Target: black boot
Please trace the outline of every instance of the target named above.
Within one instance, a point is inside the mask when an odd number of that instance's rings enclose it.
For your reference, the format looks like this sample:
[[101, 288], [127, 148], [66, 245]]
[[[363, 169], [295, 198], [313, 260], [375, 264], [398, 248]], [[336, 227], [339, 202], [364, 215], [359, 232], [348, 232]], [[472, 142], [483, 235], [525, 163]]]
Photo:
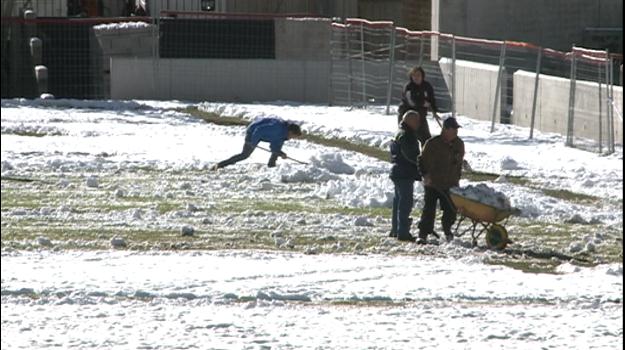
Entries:
[[416, 240], [416, 238], [410, 234], [405, 234], [407, 235], [402, 235], [397, 237], [399, 241], [411, 242], [415, 242]]
[[444, 229], [445, 236], [446, 240], [448, 243], [452, 241], [454, 238], [454, 236], [450, 229]]
[[417, 240], [416, 243], [422, 245], [427, 244], [427, 233], [420, 232]]

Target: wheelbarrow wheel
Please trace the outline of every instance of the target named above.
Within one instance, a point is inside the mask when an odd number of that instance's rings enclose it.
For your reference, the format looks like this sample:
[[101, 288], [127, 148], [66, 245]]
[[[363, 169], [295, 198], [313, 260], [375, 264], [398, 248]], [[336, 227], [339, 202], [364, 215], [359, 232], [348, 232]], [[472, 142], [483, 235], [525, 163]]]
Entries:
[[494, 249], [500, 250], [505, 248], [510, 241], [508, 237], [508, 233], [504, 227], [500, 225], [494, 224], [488, 228], [485, 237], [486, 243], [489, 248]]

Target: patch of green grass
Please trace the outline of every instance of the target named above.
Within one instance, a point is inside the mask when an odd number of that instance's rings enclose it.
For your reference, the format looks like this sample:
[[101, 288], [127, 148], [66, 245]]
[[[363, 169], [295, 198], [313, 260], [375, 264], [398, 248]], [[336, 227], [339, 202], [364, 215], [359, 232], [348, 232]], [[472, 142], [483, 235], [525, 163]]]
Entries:
[[556, 274], [555, 269], [560, 263], [559, 261], [543, 260], [529, 260], [507, 259], [498, 260], [492, 259], [487, 259], [485, 263], [493, 265], [501, 265], [525, 272], [526, 273], [545, 273]]
[[22, 192], [15, 190], [4, 190], [0, 192], [0, 198], [1, 206], [2, 210], [6, 210], [10, 208], [25, 208], [32, 209], [42, 207], [44, 202], [45, 196], [40, 192], [35, 192], [31, 191], [27, 192]]
[[551, 189], [541, 188], [540, 190], [545, 194], [552, 197], [568, 201], [581, 203], [588, 202], [595, 202], [599, 200], [599, 197], [578, 193], [573, 192], [568, 190], [560, 189]]
[[161, 214], [162, 214], [176, 210], [180, 208], [180, 205], [175, 203], [169, 202], [159, 202], [156, 207], [156, 210]]
[[45, 132], [41, 131], [19, 130], [13, 130], [15, 131], [3, 132], [2, 135], [12, 135], [30, 137], [35, 137], [54, 136], [60, 136], [63, 134], [59, 132]]
[[213, 124], [225, 126], [246, 126], [250, 123], [248, 121], [240, 117], [221, 116], [215, 113], [201, 111], [196, 107], [187, 107], [183, 108], [177, 109], [177, 111], [188, 114], [192, 116]]
[[217, 210], [227, 212], [235, 212], [240, 213], [248, 210], [287, 213], [307, 213], [352, 215], [357, 216], [363, 215], [368, 216], [380, 216], [390, 218], [391, 212], [391, 208], [358, 208], [335, 205], [328, 205], [334, 203], [329, 203], [325, 201], [314, 201], [305, 203], [286, 200], [274, 200], [270, 201], [252, 200], [238, 200], [234, 201], [226, 201], [217, 206]]

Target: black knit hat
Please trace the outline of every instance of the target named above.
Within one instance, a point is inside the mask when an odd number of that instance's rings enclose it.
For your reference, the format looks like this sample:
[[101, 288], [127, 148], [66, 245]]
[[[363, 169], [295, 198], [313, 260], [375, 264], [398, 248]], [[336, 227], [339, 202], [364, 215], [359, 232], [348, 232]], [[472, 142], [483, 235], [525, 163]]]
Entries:
[[457, 129], [461, 127], [457, 122], [456, 118], [450, 117], [446, 119], [445, 119], [443, 123], [443, 128], [446, 129], [452, 128]]

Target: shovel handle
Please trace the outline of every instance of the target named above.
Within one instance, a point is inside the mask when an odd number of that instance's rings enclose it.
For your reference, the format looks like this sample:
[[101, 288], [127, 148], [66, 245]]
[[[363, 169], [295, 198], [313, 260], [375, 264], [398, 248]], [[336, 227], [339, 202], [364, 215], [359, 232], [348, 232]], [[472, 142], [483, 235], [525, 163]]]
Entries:
[[[297, 162], [297, 163], [305, 165], [309, 165], [309, 163], [298, 160], [287, 156], [286, 158], [293, 161]], [[260, 146], [257, 146], [258, 148], [267, 152], [272, 153], [271, 150], [265, 148]]]

